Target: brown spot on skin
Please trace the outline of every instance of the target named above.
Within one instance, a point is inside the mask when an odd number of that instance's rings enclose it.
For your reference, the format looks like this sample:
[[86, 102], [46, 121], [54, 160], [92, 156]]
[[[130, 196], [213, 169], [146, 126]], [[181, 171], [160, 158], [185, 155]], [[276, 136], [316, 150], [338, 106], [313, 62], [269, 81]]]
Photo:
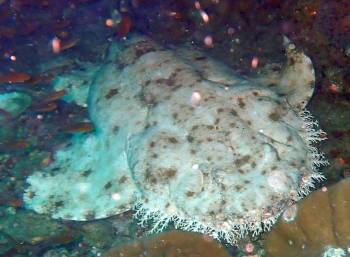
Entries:
[[289, 65], [292, 66], [295, 64], [296, 60], [292, 57], [290, 58], [289, 58], [288, 62], [289, 60]]
[[220, 185], [222, 190], [222, 191], [226, 191], [227, 189], [226, 185], [221, 183]]
[[63, 218], [67, 220], [70, 220], [74, 217], [72, 215], [68, 214], [66, 214], [66, 216], [65, 214]]
[[247, 123], [249, 126], [253, 123], [249, 120], [248, 119]]
[[246, 155], [241, 158], [236, 159], [234, 162], [236, 166], [236, 167], [240, 167], [250, 161], [249, 160], [251, 157], [248, 155]]
[[192, 131], [198, 129], [199, 126], [198, 125], [194, 125], [191, 129]]
[[213, 130], [215, 127], [212, 125], [207, 125], [207, 127], [209, 130]]
[[110, 181], [104, 185], [104, 187], [105, 189], [109, 189], [112, 185], [111, 181]]
[[226, 203], [225, 199], [224, 201], [223, 199], [221, 202], [221, 205], [225, 205]]
[[243, 109], [244, 108], [246, 104], [244, 103], [243, 98], [239, 97], [238, 100], [238, 104], [241, 109]]
[[110, 99], [111, 98], [119, 93], [119, 90], [117, 89], [111, 89], [105, 97], [106, 99]]
[[269, 114], [269, 118], [273, 121], [279, 121], [281, 117], [281, 114], [277, 111], [275, 111]]
[[64, 203], [62, 200], [60, 201], [58, 201], [54, 203], [54, 204], [56, 208], [63, 207]]
[[83, 178], [84, 177], [85, 177], [89, 176], [92, 172], [92, 170], [90, 169], [86, 170], [82, 173]]
[[244, 174], [244, 171], [242, 169], [238, 169], [238, 171], [240, 174]]
[[188, 191], [186, 194], [187, 197], [191, 197], [194, 196], [195, 193], [191, 191]]
[[168, 138], [169, 142], [173, 144], [179, 143], [178, 142], [178, 141], [175, 137], [172, 137]]
[[236, 111], [233, 109], [231, 109], [230, 114], [234, 116], [237, 116], [238, 115]]
[[177, 74], [176, 73], [172, 73], [169, 77], [168, 79], [160, 78], [154, 81], [158, 84], [164, 84], [168, 86], [173, 88], [173, 90], [177, 89], [177, 88], [181, 87], [181, 85], [177, 85], [175, 84], [176, 80], [175, 78]]
[[134, 49], [135, 56], [135, 60], [142, 56], [143, 55], [149, 52], [153, 51], [157, 50], [156, 49], [148, 45], [141, 45], [137, 43], [137, 44]]
[[214, 124], [217, 125], [220, 121], [219, 117], [218, 119], [217, 117]]
[[168, 208], [170, 205], [170, 203], [166, 203], [165, 207]]
[[177, 119], [178, 115], [178, 113], [172, 113], [172, 115], [173, 119]]
[[208, 137], [207, 140], [208, 142], [212, 142], [214, 140], [210, 137]]
[[223, 112], [224, 110], [224, 108], [218, 108], [217, 111], [219, 113]]
[[117, 126], [116, 125], [113, 129], [113, 133], [118, 133], [118, 132], [120, 128]]
[[252, 168], [255, 168], [257, 166], [255, 162], [252, 162], [251, 165]]
[[35, 192], [29, 191], [28, 194], [27, 194], [29, 199], [35, 198], [33, 197], [36, 195]]
[[287, 141], [290, 142], [292, 141], [292, 137], [290, 135], [287, 137]]
[[264, 169], [261, 173], [262, 175], [266, 175], [267, 171], [265, 170]]
[[190, 136], [187, 136], [186, 138], [188, 142], [192, 143], [194, 141], [194, 137]]
[[276, 166], [271, 166], [273, 167], [270, 169], [275, 170], [278, 168]]
[[155, 159], [159, 157], [158, 156], [155, 152], [154, 155], [153, 153], [151, 157]]
[[257, 91], [253, 91], [253, 95], [255, 96], [259, 96], [259, 93]]
[[229, 124], [230, 128], [234, 128], [235, 127], [235, 123], [231, 123]]
[[144, 86], [148, 86], [151, 82], [151, 80], [148, 80], [144, 82]]
[[177, 171], [176, 169], [173, 169], [169, 168], [171, 169], [166, 169], [164, 173], [165, 177], [168, 178], [172, 178], [176, 175]]
[[153, 141], [151, 141], [149, 145], [152, 149], [155, 145], [155, 142]]
[[93, 211], [88, 211], [84, 216], [86, 220], [94, 220], [95, 218], [95, 212]]
[[123, 183], [127, 180], [127, 177], [126, 176], [122, 176], [119, 180], [118, 182], [122, 184]]
[[239, 185], [235, 185], [235, 189], [239, 192], [241, 191], [243, 187]]
[[315, 82], [314, 80], [310, 80], [307, 85], [312, 89], [314, 88]]

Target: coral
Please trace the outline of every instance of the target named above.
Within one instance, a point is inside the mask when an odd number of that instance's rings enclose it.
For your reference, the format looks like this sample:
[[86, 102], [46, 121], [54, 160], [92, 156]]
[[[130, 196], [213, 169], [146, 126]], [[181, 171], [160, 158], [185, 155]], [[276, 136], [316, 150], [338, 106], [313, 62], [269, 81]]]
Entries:
[[[346, 251], [350, 246], [350, 179], [347, 178], [328, 188], [325, 187], [311, 194], [298, 204], [298, 211], [295, 218], [287, 221], [282, 217], [277, 226], [268, 234], [266, 242], [266, 250], [269, 257], [278, 257], [282, 256], [287, 257], [304, 257], [325, 256], [332, 251], [340, 253]], [[343, 250], [334, 250], [337, 248], [343, 248]]]
[[137, 257], [141, 256], [146, 257], [158, 257], [162, 256], [181, 257], [197, 256], [206, 257], [230, 257], [230, 256], [223, 246], [216, 241], [206, 236], [194, 233], [178, 231], [174, 231], [163, 233], [155, 237], [138, 241], [113, 249], [101, 256], [106, 257]]

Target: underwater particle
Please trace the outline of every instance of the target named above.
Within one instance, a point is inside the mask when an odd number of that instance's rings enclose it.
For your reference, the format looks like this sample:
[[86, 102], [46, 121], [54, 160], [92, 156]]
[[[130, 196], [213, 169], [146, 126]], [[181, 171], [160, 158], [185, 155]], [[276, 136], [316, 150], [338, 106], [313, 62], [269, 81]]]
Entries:
[[61, 49], [61, 40], [57, 37], [55, 36], [51, 41], [51, 45], [53, 53], [57, 54], [60, 53]]
[[200, 102], [202, 98], [200, 93], [198, 92], [193, 92], [191, 98], [191, 103], [194, 105], [200, 104], [198, 103]]
[[328, 190], [329, 189], [325, 186], [324, 185], [321, 189], [322, 192], [327, 192]]
[[208, 35], [204, 38], [204, 42], [205, 46], [209, 47], [210, 48], [214, 47], [213, 46], [213, 37], [209, 35]]
[[333, 83], [331, 83], [329, 87], [329, 91], [334, 94], [336, 94], [340, 92], [339, 86], [337, 84]]
[[245, 249], [246, 253], [251, 254], [249, 253], [253, 253], [255, 248], [253, 243], [248, 243], [245, 245]]
[[209, 17], [207, 13], [203, 10], [200, 10], [199, 12], [204, 22], [205, 23], [209, 23]]
[[121, 197], [119, 193], [113, 193], [112, 195], [112, 199], [116, 201], [121, 199]]
[[255, 69], [258, 67], [259, 62], [259, 58], [257, 57], [253, 57], [251, 62], [251, 66], [254, 70]]
[[113, 27], [114, 23], [112, 19], [106, 19], [106, 23], [105, 23], [107, 27], [111, 27], [109, 28]]
[[17, 59], [15, 55], [11, 55], [10, 58], [11, 61], [16, 61]]
[[201, 9], [201, 5], [200, 5], [199, 1], [195, 1], [195, 4], [194, 2], [195, 7], [197, 10]]
[[233, 27], [229, 27], [227, 31], [227, 32], [229, 35], [233, 35], [235, 33], [235, 29]]
[[297, 204], [295, 204], [289, 207], [284, 211], [282, 215], [282, 219], [287, 223], [293, 222], [296, 219], [298, 211], [298, 207]]

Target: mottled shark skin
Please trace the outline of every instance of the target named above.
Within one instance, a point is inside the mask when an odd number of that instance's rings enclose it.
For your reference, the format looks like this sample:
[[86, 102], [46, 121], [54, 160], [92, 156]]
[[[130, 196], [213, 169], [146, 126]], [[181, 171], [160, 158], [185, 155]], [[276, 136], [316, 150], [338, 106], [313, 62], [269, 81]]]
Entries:
[[169, 49], [158, 45], [146, 37], [134, 36], [124, 42], [111, 46], [106, 62], [98, 72], [90, 88], [88, 105], [91, 119], [97, 127], [94, 133], [73, 137], [71, 144], [56, 153], [55, 160], [47, 169], [33, 173], [27, 180], [29, 185], [24, 195], [26, 206], [40, 213], [49, 213], [54, 218], [83, 221], [104, 218], [134, 209], [137, 217], [142, 222], [153, 222], [153, 231], [160, 231], [171, 222], [178, 228], [190, 231], [205, 233], [233, 244], [240, 238], [251, 232], [255, 234], [269, 229], [278, 217], [285, 209], [310, 191], [316, 181], [324, 178], [316, 169], [327, 162], [313, 144], [326, 137], [305, 107], [314, 89], [314, 71], [310, 59], [287, 42], [286, 47], [288, 62], [283, 72], [253, 79], [244, 78], [237, 75], [227, 66], [211, 58], [205, 53], [188, 46]]

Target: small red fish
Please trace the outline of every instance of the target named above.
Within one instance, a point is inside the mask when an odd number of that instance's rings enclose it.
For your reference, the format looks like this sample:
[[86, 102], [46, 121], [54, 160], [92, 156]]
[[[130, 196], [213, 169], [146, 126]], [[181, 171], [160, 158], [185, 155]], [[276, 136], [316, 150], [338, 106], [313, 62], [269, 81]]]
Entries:
[[26, 148], [30, 147], [30, 143], [28, 141], [24, 140], [19, 140], [14, 142], [0, 143], [0, 151], [7, 152], [15, 151], [20, 150], [26, 149]]
[[48, 102], [52, 102], [60, 99], [64, 96], [65, 96], [66, 92], [66, 90], [59, 90], [47, 95], [44, 99], [43, 102], [48, 103]]
[[118, 32], [118, 36], [122, 38], [128, 35], [129, 31], [130, 32], [133, 25], [132, 20], [129, 14], [127, 13], [123, 13], [122, 15], [122, 19], [120, 23], [119, 23], [117, 28]]
[[82, 122], [74, 124], [68, 126], [63, 129], [64, 132], [73, 133], [79, 132], [81, 133], [90, 132], [94, 130], [95, 128], [93, 124], [94, 123], [88, 122]]
[[11, 73], [0, 75], [0, 83], [23, 83], [29, 81], [31, 77], [29, 74], [22, 72], [13, 72]]
[[48, 103], [41, 104], [35, 107], [33, 111], [40, 112], [44, 113], [51, 112], [57, 109], [57, 107], [58, 107], [56, 103], [52, 102], [48, 102]]

